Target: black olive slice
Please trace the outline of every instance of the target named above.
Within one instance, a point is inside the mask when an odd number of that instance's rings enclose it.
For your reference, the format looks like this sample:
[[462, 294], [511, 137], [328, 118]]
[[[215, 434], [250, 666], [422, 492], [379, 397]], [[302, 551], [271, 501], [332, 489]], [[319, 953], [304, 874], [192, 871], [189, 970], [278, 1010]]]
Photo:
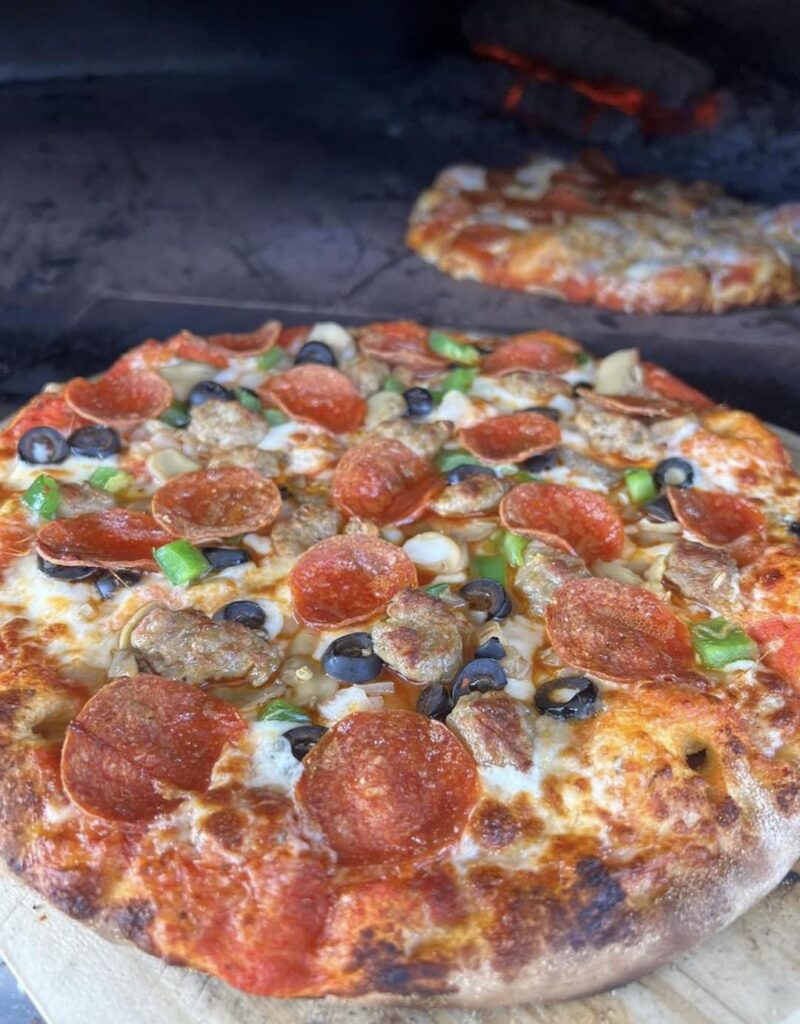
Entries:
[[245, 548], [236, 548], [208, 546], [201, 548], [202, 553], [209, 562], [213, 569], [222, 569], [243, 564], [250, 561], [250, 554]]
[[452, 485], [460, 483], [469, 478], [482, 475], [496, 476], [495, 472], [488, 466], [478, 465], [470, 463], [463, 463], [456, 466], [447, 473], [445, 478], [448, 485]]
[[416, 711], [425, 716], [443, 721], [451, 710], [451, 699], [447, 690], [441, 683], [435, 683], [425, 687], [420, 693], [416, 705]]
[[38, 569], [45, 575], [54, 579], [72, 582], [88, 579], [93, 576], [98, 572], [98, 568], [94, 566], [72, 566], [62, 565], [50, 562], [38, 555], [37, 556]]
[[118, 453], [121, 448], [120, 436], [115, 429], [98, 424], [93, 424], [79, 428], [70, 434], [66, 441], [75, 455], [92, 458], [104, 458]]
[[321, 662], [324, 671], [333, 678], [348, 683], [364, 683], [376, 678], [383, 669], [383, 661], [373, 650], [371, 634], [365, 632], [356, 632], [335, 638], [322, 655]]
[[687, 460], [677, 457], [670, 457], [659, 463], [653, 471], [653, 476], [660, 489], [669, 486], [685, 489], [691, 487], [694, 481], [694, 470], [692, 466]]
[[110, 599], [119, 587], [129, 587], [139, 582], [142, 577], [142, 573], [136, 570], [128, 570], [123, 569], [112, 571], [104, 571], [94, 579], [94, 583], [100, 597], [104, 600]]
[[189, 406], [197, 406], [213, 400], [220, 401], [234, 401], [235, 397], [229, 389], [218, 383], [212, 380], [206, 380], [197, 384], [190, 390], [187, 400]]
[[507, 678], [505, 672], [497, 660], [490, 658], [479, 657], [472, 660], [463, 666], [455, 678], [451, 692], [451, 697], [454, 704], [468, 692], [486, 692], [503, 689], [507, 686]]
[[581, 390], [594, 390], [594, 385], [587, 381], [577, 381], [572, 387], [572, 396], [578, 398], [580, 397], [579, 392]]
[[213, 616], [213, 620], [218, 622], [227, 621], [234, 621], [253, 629], [262, 629], [266, 620], [266, 615], [262, 607], [255, 602], [244, 600], [240, 600], [231, 602], [217, 610]]
[[486, 619], [499, 619], [507, 617], [512, 612], [512, 605], [505, 588], [497, 581], [485, 578], [470, 581], [459, 589], [459, 593], [467, 602], [472, 609], [486, 613]]
[[290, 742], [292, 755], [300, 762], [318, 742], [327, 731], [325, 727], [317, 725], [302, 725], [289, 730], [282, 735]]
[[338, 366], [335, 354], [327, 344], [317, 341], [309, 341], [301, 347], [294, 361], [294, 365], [301, 365], [310, 363], [314, 363], [334, 367]]
[[407, 414], [410, 417], [420, 417], [428, 415], [432, 411], [434, 404], [433, 396], [430, 391], [425, 388], [416, 386], [407, 389], [402, 393], [406, 404]]
[[520, 468], [533, 473], [543, 472], [552, 469], [557, 465], [559, 457], [559, 448], [554, 448], [540, 454], [532, 456], [522, 462]]
[[800, 520], [795, 520], [790, 522], [788, 526], [788, 532], [795, 536], [800, 537]]
[[590, 717], [595, 711], [599, 695], [596, 683], [584, 676], [565, 676], [551, 679], [537, 688], [535, 696], [535, 705], [543, 713], [560, 719], [582, 719]]
[[648, 519], [652, 521], [661, 523], [675, 521], [676, 518], [669, 501], [665, 496], [660, 496], [642, 507], [642, 513]]
[[530, 406], [521, 411], [530, 412], [534, 412], [547, 417], [557, 423], [561, 418], [561, 412], [557, 409], [547, 406]]
[[70, 455], [69, 445], [61, 433], [52, 427], [40, 426], [31, 428], [23, 434], [18, 443], [17, 450], [19, 456], [24, 462], [41, 465], [61, 463]]
[[475, 658], [490, 658], [499, 661], [506, 657], [506, 651], [498, 637], [493, 636], [478, 647], [475, 651]]

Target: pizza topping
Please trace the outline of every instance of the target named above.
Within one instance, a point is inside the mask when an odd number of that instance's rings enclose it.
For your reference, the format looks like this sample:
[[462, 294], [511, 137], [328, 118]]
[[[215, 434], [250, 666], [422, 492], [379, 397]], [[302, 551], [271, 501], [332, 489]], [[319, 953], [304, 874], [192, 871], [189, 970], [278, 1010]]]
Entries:
[[298, 800], [316, 828], [320, 830], [342, 865], [383, 864], [430, 855], [458, 841], [477, 796], [477, 777], [474, 762], [457, 738], [442, 723], [402, 709], [354, 713], [333, 726], [307, 757], [297, 789]]
[[58, 482], [52, 477], [46, 474], [40, 474], [22, 495], [21, 500], [33, 513], [43, 519], [51, 520], [55, 518], [61, 504], [61, 494]]
[[518, 371], [541, 371], [556, 374], [572, 369], [575, 365], [575, 356], [551, 342], [549, 332], [531, 332], [527, 334], [517, 336], [502, 344], [482, 360], [481, 372], [488, 375], [502, 376]]
[[340, 460], [334, 473], [331, 490], [333, 505], [349, 515], [381, 525], [409, 523], [423, 514], [430, 497], [441, 485], [441, 479], [431, 464], [417, 455], [401, 442], [387, 439], [366, 441], [348, 450]]
[[516, 588], [526, 596], [530, 612], [538, 616], [542, 616], [556, 591], [569, 580], [586, 577], [590, 575], [583, 561], [574, 555], [538, 542], [531, 542], [525, 549], [522, 566], [518, 570], [514, 581]]
[[420, 683], [434, 683], [452, 678], [462, 659], [462, 643], [458, 620], [445, 604], [421, 590], [405, 589], [395, 596], [386, 607], [386, 618], [374, 626], [372, 641], [375, 652], [386, 664], [409, 680]]
[[383, 662], [373, 648], [373, 638], [367, 632], [355, 632], [337, 638], [331, 642], [323, 654], [321, 660], [322, 667], [328, 675], [337, 680], [351, 684], [365, 683], [375, 679], [383, 671]]
[[676, 518], [668, 498], [664, 495], [662, 495], [644, 505], [641, 510], [644, 517], [655, 523], [659, 523], [676, 522]]
[[624, 525], [618, 513], [602, 494], [581, 488], [553, 484], [525, 483], [513, 488], [500, 503], [500, 515], [504, 526], [512, 532], [539, 539], [552, 547], [563, 548], [582, 557], [585, 562], [591, 563], [597, 560], [610, 561], [619, 557], [623, 550], [625, 539]]
[[160, 420], [169, 426], [178, 429], [186, 428], [190, 422], [190, 416], [187, 405], [182, 402], [173, 401], [170, 405], [159, 417]]
[[492, 463], [520, 462], [529, 457], [551, 449], [559, 443], [561, 436], [559, 427], [549, 418], [533, 412], [518, 412], [488, 419], [466, 428], [462, 428], [458, 433], [460, 444], [474, 455], [484, 461]]
[[219, 570], [247, 563], [251, 560], [250, 554], [246, 548], [211, 546], [204, 546], [200, 551], [213, 569]]
[[92, 577], [97, 573], [97, 566], [75, 565], [62, 565], [51, 562], [37, 555], [37, 564], [40, 572], [51, 578], [69, 582], [83, 581]]
[[328, 506], [308, 503], [300, 505], [288, 518], [279, 520], [274, 524], [270, 536], [276, 551], [280, 555], [298, 556], [320, 541], [337, 534], [342, 525], [342, 518], [338, 511]]
[[98, 458], [102, 459], [119, 453], [121, 448], [120, 436], [114, 428], [96, 424], [92, 424], [77, 429], [68, 436], [67, 442], [73, 454], [83, 457]]
[[[512, 604], [504, 586], [494, 578], [480, 578], [468, 582], [459, 589], [460, 596], [466, 600], [471, 610], [479, 615], [482, 621], [505, 619], [512, 612]], [[505, 575], [505, 560], [499, 556], [503, 566]]]
[[43, 392], [34, 397], [14, 416], [9, 425], [0, 431], [0, 453], [5, 458], [16, 452], [20, 439], [32, 427], [48, 426], [63, 434], [68, 434], [84, 421], [65, 402], [62, 394]]
[[363, 423], [366, 411], [366, 404], [347, 377], [336, 369], [316, 364], [307, 364], [295, 367], [270, 379], [260, 389], [263, 396], [292, 419], [317, 425], [333, 433], [347, 433], [357, 430]]
[[554, 678], [537, 687], [535, 698], [535, 706], [544, 714], [561, 719], [583, 719], [591, 717], [595, 712], [599, 695], [598, 689], [595, 683], [587, 677], [573, 675]]
[[734, 559], [725, 551], [685, 540], [679, 540], [672, 546], [666, 559], [663, 579], [677, 588], [686, 597], [708, 607], [726, 609], [738, 600], [738, 567]]
[[491, 658], [495, 660], [500, 661], [507, 657], [507, 653], [500, 639], [496, 636], [491, 636], [476, 648], [475, 653], [475, 658]]
[[138, 568], [155, 570], [158, 566], [153, 556], [153, 549], [169, 542], [172, 536], [151, 516], [146, 513], [127, 509], [117, 508], [48, 523], [38, 532], [36, 543], [37, 552], [45, 559], [58, 564], [72, 566], [97, 566], [110, 569], [123, 568]]
[[428, 337], [428, 344], [431, 351], [443, 357], [449, 363], [455, 363], [469, 366], [477, 364], [480, 360], [480, 351], [476, 346], [463, 342], [449, 334], [439, 331], [431, 330]]
[[135, 822], [147, 820], [179, 803], [178, 791], [202, 792], [209, 786], [213, 769], [225, 745], [245, 733], [246, 723], [231, 705], [179, 682], [147, 674], [114, 680], [92, 697], [69, 725], [62, 753], [61, 770], [64, 787], [71, 800], [86, 812], [113, 821]]
[[[508, 484], [491, 472], [466, 474], [462, 481], [447, 486], [429, 505], [430, 510], [441, 516], [462, 517], [480, 515], [491, 511], [497, 507], [507, 490]], [[462, 467], [474, 470], [480, 467]]]
[[440, 420], [432, 422], [413, 422], [403, 416], [379, 423], [367, 439], [384, 438], [402, 443], [418, 456], [424, 459], [432, 459], [437, 456], [454, 431], [449, 421]]
[[692, 641], [698, 657], [704, 667], [716, 670], [725, 670], [744, 661], [754, 661], [758, 655], [758, 648], [752, 639], [740, 628], [722, 617], [718, 617], [691, 625]]
[[751, 636], [761, 645], [764, 661], [770, 668], [782, 678], [796, 686], [800, 685], [800, 618], [788, 616], [780, 616], [770, 617], [760, 615], [748, 624], [748, 629]]
[[451, 698], [454, 704], [462, 698], [466, 693], [484, 693], [504, 689], [508, 684], [505, 671], [496, 659], [476, 657], [463, 666], [454, 679], [451, 691]]
[[94, 578], [94, 585], [101, 600], [109, 600], [120, 587], [130, 588], [142, 579], [142, 573], [135, 570], [117, 570], [113, 572], [102, 572]]
[[448, 726], [453, 729], [467, 747], [479, 765], [485, 768], [510, 767], [526, 773], [532, 768], [535, 744], [536, 717], [530, 706], [513, 699], [502, 691], [466, 693], [456, 704], [447, 721]]
[[228, 466], [223, 466], [183, 474], [170, 480], [157, 490], [152, 501], [152, 515], [162, 526], [173, 534], [194, 542], [204, 542], [243, 533], [257, 532], [269, 526], [277, 517], [281, 508], [281, 496], [275, 484], [252, 470]]
[[653, 477], [660, 488], [671, 487], [684, 489], [692, 487], [694, 481], [694, 470], [690, 462], [678, 457], [670, 457], [660, 462], [653, 471]]
[[61, 433], [53, 427], [45, 426], [38, 426], [29, 429], [20, 437], [17, 447], [17, 452], [20, 458], [26, 463], [39, 465], [61, 463], [70, 455], [69, 445]]
[[284, 738], [289, 742], [292, 754], [298, 761], [302, 761], [311, 750], [321, 739], [328, 730], [325, 726], [308, 724], [294, 727], [283, 734]]
[[682, 416], [693, 411], [693, 406], [683, 401], [662, 397], [648, 397], [630, 394], [600, 394], [596, 390], [584, 387], [578, 387], [577, 394], [582, 400], [605, 411], [643, 418], [673, 418]]
[[259, 630], [264, 627], [266, 620], [266, 614], [261, 606], [254, 601], [246, 600], [236, 600], [225, 605], [216, 611], [212, 617], [214, 622], [236, 622], [249, 628]]
[[417, 713], [443, 722], [452, 709], [452, 703], [448, 689], [442, 683], [434, 683], [425, 687], [420, 693], [415, 706]]
[[227, 402], [235, 402], [235, 395], [225, 386], [209, 379], [201, 381], [192, 387], [187, 396], [187, 403], [190, 408], [198, 407], [210, 401]]
[[696, 409], [700, 410], [713, 408], [715, 403], [705, 395], [700, 392], [666, 370], [652, 363], [645, 361], [642, 362], [643, 382], [647, 389], [667, 398], [690, 404]]
[[442, 533], [435, 531], [424, 531], [409, 538], [403, 545], [403, 549], [415, 565], [422, 567], [431, 573], [449, 575], [461, 572], [466, 569], [469, 563], [469, 553], [466, 544]]
[[608, 579], [590, 578], [569, 581], [558, 590], [546, 611], [546, 624], [554, 650], [564, 663], [597, 676], [621, 682], [635, 682], [645, 680], [678, 680], [695, 681], [693, 649], [688, 629], [658, 597], [643, 588], [624, 585]]
[[379, 538], [360, 534], [330, 537], [314, 545], [298, 559], [289, 577], [295, 617], [305, 624], [320, 629], [332, 629], [369, 619], [383, 612], [392, 598], [403, 589], [417, 586], [417, 575], [413, 564], [402, 550]]
[[641, 504], [653, 499], [657, 496], [658, 490], [652, 475], [646, 469], [636, 468], [625, 471], [624, 478], [629, 497], [634, 504]]
[[539, 454], [532, 456], [521, 463], [521, 468], [531, 474], [540, 474], [554, 468], [559, 463], [560, 452], [560, 448], [554, 448]]
[[396, 322], [378, 323], [367, 326], [359, 333], [359, 347], [362, 353], [372, 356], [396, 367], [402, 367], [419, 374], [434, 373], [446, 369], [450, 360], [435, 353], [428, 347], [428, 330], [417, 323], [405, 321]]
[[201, 444], [228, 450], [244, 446], [256, 446], [266, 435], [269, 426], [262, 416], [245, 408], [238, 402], [219, 401], [215, 399], [193, 406], [188, 433]]
[[254, 687], [264, 686], [277, 673], [282, 657], [281, 650], [262, 635], [238, 620], [215, 621], [196, 609], [174, 610], [156, 605], [136, 624], [130, 635], [129, 641], [141, 669], [196, 685], [215, 683], [245, 683]]
[[406, 405], [407, 415], [411, 417], [423, 417], [429, 414], [433, 410], [434, 402], [433, 396], [429, 390], [422, 387], [416, 386], [406, 389], [403, 393], [403, 398]]
[[75, 517], [93, 512], [101, 512], [115, 507], [115, 499], [111, 490], [114, 485], [121, 482], [125, 488], [132, 482], [132, 478], [122, 471], [114, 470], [110, 467], [101, 467], [111, 470], [114, 475], [106, 482], [106, 487], [97, 487], [94, 474], [88, 483], [59, 483], [59, 494], [58, 517], [63, 518]]
[[[496, 476], [495, 472], [491, 467], [471, 462], [461, 461], [457, 461], [454, 466], [447, 471], [445, 479], [448, 485], [454, 485], [462, 483], [471, 478], [482, 476], [488, 476], [493, 478]], [[461, 458], [464, 453], [458, 453], [456, 458]], [[445, 465], [449, 464], [450, 459], [446, 461]]]
[[337, 367], [337, 360], [335, 355], [331, 348], [323, 342], [317, 341], [308, 341], [299, 350], [294, 360], [296, 366], [310, 363], [333, 367]]
[[667, 487], [666, 494], [676, 517], [684, 529], [696, 536], [704, 543], [720, 547], [730, 544], [744, 537], [762, 537], [767, 527], [763, 514], [755, 504], [746, 499], [723, 492]]
[[166, 380], [154, 371], [146, 370], [131, 372], [122, 369], [117, 371], [112, 370], [94, 382], [83, 378], [75, 378], [68, 383], [64, 392], [65, 400], [72, 409], [86, 419], [115, 427], [129, 427], [160, 416], [170, 405], [173, 399], [172, 389]]
[[186, 586], [207, 573], [211, 567], [210, 563], [199, 549], [185, 540], [176, 540], [154, 549], [153, 554], [155, 561], [168, 579], [176, 586]]
[[263, 354], [274, 347], [281, 334], [282, 328], [281, 322], [274, 320], [269, 320], [252, 332], [240, 333], [223, 333], [209, 336], [206, 340], [210, 345], [222, 348], [237, 356], [245, 357]]

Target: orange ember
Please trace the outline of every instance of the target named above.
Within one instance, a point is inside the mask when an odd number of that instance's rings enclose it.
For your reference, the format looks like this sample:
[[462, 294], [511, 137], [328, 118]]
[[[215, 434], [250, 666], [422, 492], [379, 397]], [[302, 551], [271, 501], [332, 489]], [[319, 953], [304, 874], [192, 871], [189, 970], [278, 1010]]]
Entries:
[[640, 120], [644, 131], [649, 134], [675, 134], [700, 128], [709, 129], [716, 123], [720, 114], [720, 97], [712, 92], [698, 100], [690, 111], [680, 111], [664, 107], [653, 93], [610, 80], [604, 81], [592, 81], [558, 69], [541, 60], [521, 54], [502, 46], [493, 44], [474, 44], [473, 49], [478, 56], [505, 64], [518, 72], [518, 79], [508, 89], [503, 101], [504, 109], [511, 111], [518, 107], [523, 97], [527, 83], [531, 80], [549, 83], [569, 88], [588, 99], [597, 107], [608, 107]]

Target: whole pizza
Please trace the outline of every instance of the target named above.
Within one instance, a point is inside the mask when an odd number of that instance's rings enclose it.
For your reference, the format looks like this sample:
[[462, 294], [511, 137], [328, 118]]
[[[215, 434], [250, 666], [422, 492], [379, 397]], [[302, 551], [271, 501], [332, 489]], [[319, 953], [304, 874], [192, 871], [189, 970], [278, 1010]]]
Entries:
[[401, 322], [283, 328], [271, 321], [253, 333], [145, 341], [97, 378], [47, 386], [0, 433], [0, 851], [11, 870], [67, 913], [169, 961], [205, 971], [253, 994], [437, 1001], [472, 1006], [573, 997], [628, 980], [719, 929], [777, 884], [800, 853], [800, 485], [780, 440], [754, 416], [722, 407], [630, 349], [596, 361], [572, 339], [537, 330], [504, 340]]
[[603, 155], [593, 152], [571, 163], [540, 154], [514, 170], [495, 170], [469, 164], [446, 168], [415, 204], [406, 240], [413, 250], [451, 276], [628, 312], [721, 312], [733, 307], [793, 302], [800, 298], [800, 204], [790, 202], [770, 209], [735, 199], [707, 182], [680, 183], [671, 179], [622, 177]]

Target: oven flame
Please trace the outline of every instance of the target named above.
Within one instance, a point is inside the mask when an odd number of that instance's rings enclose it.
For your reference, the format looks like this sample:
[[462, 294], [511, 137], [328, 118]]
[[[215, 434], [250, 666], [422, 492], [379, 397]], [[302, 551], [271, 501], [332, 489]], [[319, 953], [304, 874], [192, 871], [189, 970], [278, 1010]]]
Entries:
[[504, 64], [517, 72], [517, 79], [508, 89], [503, 100], [503, 108], [510, 112], [518, 108], [523, 98], [527, 84], [532, 80], [553, 84], [570, 89], [588, 99], [597, 108], [608, 107], [639, 120], [644, 134], [649, 135], [681, 134], [696, 130], [708, 130], [718, 122], [721, 112], [721, 100], [718, 92], [710, 92], [698, 100], [688, 109], [679, 110], [665, 107], [653, 93], [612, 80], [592, 81], [554, 67], [543, 60], [518, 53], [501, 45], [475, 43], [472, 50], [480, 57]]

